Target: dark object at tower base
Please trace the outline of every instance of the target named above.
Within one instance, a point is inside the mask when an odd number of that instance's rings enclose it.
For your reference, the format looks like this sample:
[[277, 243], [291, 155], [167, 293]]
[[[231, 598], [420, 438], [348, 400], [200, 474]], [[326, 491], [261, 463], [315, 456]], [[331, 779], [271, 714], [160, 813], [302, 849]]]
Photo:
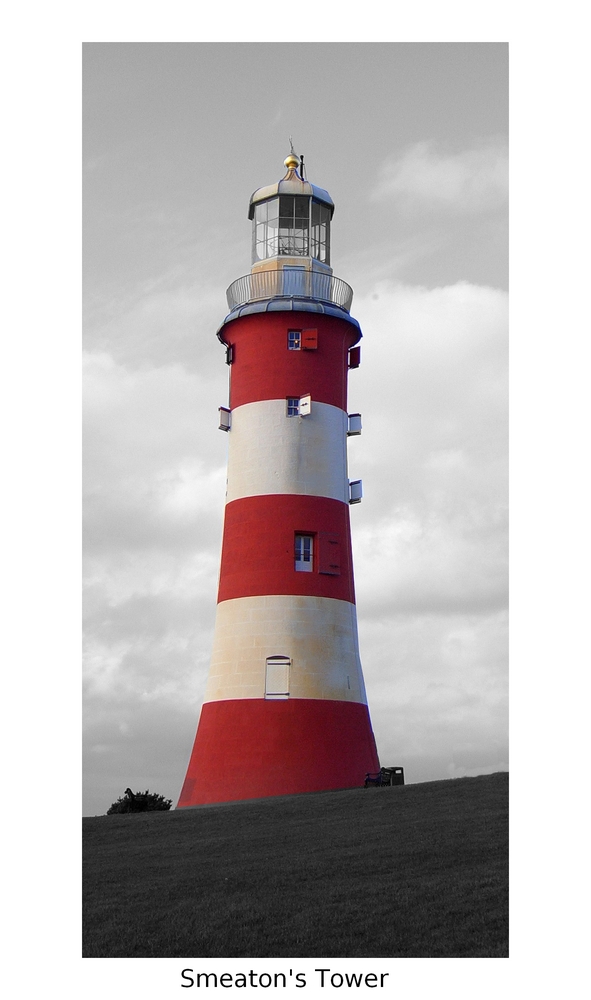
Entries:
[[364, 785], [366, 788], [372, 785], [377, 786], [383, 786], [404, 785], [404, 769], [401, 767], [389, 767], [391, 768], [382, 767], [379, 772], [367, 772]]

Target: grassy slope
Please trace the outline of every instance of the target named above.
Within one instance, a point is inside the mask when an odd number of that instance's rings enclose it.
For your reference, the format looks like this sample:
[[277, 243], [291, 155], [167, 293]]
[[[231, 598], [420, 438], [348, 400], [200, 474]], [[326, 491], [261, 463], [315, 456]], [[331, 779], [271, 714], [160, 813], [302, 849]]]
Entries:
[[120, 957], [502, 957], [507, 955], [507, 773], [379, 789], [356, 789], [203, 807], [172, 812], [98, 817], [84, 820], [84, 955]]

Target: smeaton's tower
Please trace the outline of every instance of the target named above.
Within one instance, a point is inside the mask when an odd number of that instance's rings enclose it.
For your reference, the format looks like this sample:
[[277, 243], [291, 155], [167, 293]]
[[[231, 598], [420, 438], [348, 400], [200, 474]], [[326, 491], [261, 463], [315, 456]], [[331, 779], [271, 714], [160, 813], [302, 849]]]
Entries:
[[334, 205], [328, 192], [306, 181], [303, 166], [293, 151], [284, 162], [287, 172], [280, 182], [258, 189], [250, 199], [249, 217], [253, 222], [253, 261], [251, 273], [234, 281], [227, 293], [230, 311], [218, 332], [230, 370], [230, 407], [220, 407], [220, 428], [229, 432], [227, 491], [216, 621], [210, 672], [196, 737], [178, 807], [364, 785], [365, 772], [379, 770], [359, 657], [349, 515], [350, 505], [361, 500], [361, 483], [347, 478], [347, 437], [361, 432], [361, 417], [347, 412], [347, 371], [359, 365], [360, 326], [349, 314], [353, 292], [330, 268], [330, 231]]

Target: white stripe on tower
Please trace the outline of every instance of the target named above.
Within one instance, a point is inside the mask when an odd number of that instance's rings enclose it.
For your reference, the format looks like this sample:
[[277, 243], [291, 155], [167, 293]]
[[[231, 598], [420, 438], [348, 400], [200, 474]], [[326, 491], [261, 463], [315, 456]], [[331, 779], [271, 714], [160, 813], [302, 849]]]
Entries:
[[228, 699], [251, 698], [265, 698], [266, 659], [276, 655], [288, 655], [291, 660], [288, 690], [290, 698], [321, 699], [367, 703], [359, 655], [355, 606], [347, 601], [298, 595], [270, 595], [227, 600], [218, 604], [212, 659], [204, 702]]
[[232, 411], [232, 427], [229, 439], [227, 502], [250, 496], [269, 494], [300, 494], [329, 497], [348, 503], [348, 493], [346, 435], [347, 427], [347, 414], [338, 407], [313, 400], [310, 414], [304, 417], [286, 417], [286, 398], [257, 401], [239, 406]]

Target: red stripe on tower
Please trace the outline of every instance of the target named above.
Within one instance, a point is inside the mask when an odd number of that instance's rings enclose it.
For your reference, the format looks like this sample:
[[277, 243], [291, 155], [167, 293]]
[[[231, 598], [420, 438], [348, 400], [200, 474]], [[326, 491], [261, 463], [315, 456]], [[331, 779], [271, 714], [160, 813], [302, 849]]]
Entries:
[[253, 264], [251, 272], [228, 289], [230, 312], [218, 333], [230, 365], [230, 408], [223, 410], [222, 428], [229, 430], [228, 483], [214, 642], [207, 689], [179, 806], [360, 786], [367, 772], [379, 769], [359, 657], [348, 505], [356, 500], [347, 473], [347, 436], [360, 430], [359, 415], [352, 422], [347, 413], [347, 377], [351, 354], [362, 333], [349, 313], [352, 291], [330, 269], [330, 224], [334, 207], [327, 192], [302, 179], [297, 170], [299, 162], [293, 151], [286, 160], [287, 174], [279, 183], [257, 190], [251, 199], [249, 216], [253, 221]]
[[[278, 494], [246, 497], [226, 505], [218, 600], [274, 594], [297, 594], [330, 598], [354, 602], [354, 592], [348, 505], [330, 498], [301, 495]], [[310, 537], [310, 558], [302, 571], [295, 570], [295, 554], [296, 536]]]

